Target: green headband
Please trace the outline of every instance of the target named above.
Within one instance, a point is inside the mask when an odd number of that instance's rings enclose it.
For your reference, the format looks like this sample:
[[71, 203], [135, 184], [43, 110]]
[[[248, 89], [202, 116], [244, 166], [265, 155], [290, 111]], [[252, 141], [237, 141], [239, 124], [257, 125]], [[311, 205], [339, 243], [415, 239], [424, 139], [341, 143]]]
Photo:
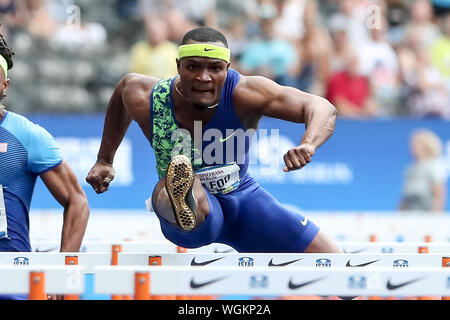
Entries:
[[204, 57], [218, 59], [223, 60], [229, 63], [231, 59], [231, 53], [230, 49], [209, 44], [197, 44], [183, 45], [179, 47], [179, 59], [187, 57]]
[[5, 80], [8, 76], [8, 64], [5, 58], [1, 55], [0, 56], [0, 66], [3, 70], [5, 75]]

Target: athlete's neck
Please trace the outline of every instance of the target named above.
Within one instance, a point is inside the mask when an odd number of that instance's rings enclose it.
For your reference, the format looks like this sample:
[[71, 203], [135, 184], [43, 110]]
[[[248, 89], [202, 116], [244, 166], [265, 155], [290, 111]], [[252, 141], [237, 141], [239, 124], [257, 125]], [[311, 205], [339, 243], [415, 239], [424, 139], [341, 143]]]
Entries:
[[1, 104], [0, 105], [0, 121], [2, 120], [6, 112], [6, 111], [5, 107]]

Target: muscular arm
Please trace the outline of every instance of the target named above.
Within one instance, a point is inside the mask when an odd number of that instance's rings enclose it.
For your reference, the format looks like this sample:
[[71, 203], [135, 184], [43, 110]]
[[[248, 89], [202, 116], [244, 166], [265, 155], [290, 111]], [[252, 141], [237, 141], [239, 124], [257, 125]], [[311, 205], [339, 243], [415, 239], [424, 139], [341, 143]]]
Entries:
[[97, 193], [102, 193], [108, 190], [109, 182], [105, 182], [104, 178], [114, 179], [114, 170], [112, 166], [116, 151], [123, 139], [130, 125], [133, 120], [137, 122], [145, 136], [149, 139], [150, 133], [150, 103], [149, 99], [151, 90], [158, 79], [138, 74], [128, 74], [117, 84], [114, 92], [110, 99], [106, 113], [102, 139], [96, 163], [89, 173], [86, 181], [91, 184]]
[[98, 159], [112, 164], [116, 151], [122, 140], [132, 120], [136, 121], [141, 128], [145, 136], [148, 138], [150, 134], [149, 103], [149, 98], [150, 92], [157, 79], [143, 76], [138, 74], [128, 74], [118, 83], [108, 105], [105, 118], [102, 140], [98, 155]]
[[334, 131], [337, 113], [335, 107], [327, 100], [321, 97], [306, 93], [294, 88], [290, 87], [281, 86], [270, 80], [262, 77], [243, 77], [237, 88], [235, 98], [235, 104], [241, 118], [249, 128], [256, 128], [259, 119], [263, 116], [267, 116], [297, 123], [305, 123], [305, 132], [298, 147], [290, 150], [285, 156], [285, 161], [287, 166], [286, 171], [299, 169], [308, 163], [318, 147], [328, 140]]
[[56, 200], [64, 207], [64, 216], [60, 252], [78, 252], [80, 248], [86, 228], [89, 215], [89, 206], [84, 192], [77, 180], [73, 172], [67, 163], [63, 161], [60, 165], [51, 170], [41, 175], [43, 181]]

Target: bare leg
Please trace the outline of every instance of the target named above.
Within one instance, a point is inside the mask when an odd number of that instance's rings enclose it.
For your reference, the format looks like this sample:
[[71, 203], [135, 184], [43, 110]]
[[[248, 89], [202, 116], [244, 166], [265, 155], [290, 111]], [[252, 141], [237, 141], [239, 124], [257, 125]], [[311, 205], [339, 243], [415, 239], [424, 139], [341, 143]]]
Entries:
[[343, 253], [343, 251], [327, 236], [321, 231], [320, 230], [308, 247], [306, 248], [305, 253]]
[[[155, 205], [155, 211], [172, 225], [179, 228], [179, 226], [176, 220], [174, 210], [165, 186], [166, 182], [166, 178], [160, 180], [154, 189], [152, 197]], [[196, 227], [198, 227], [206, 218], [209, 213], [209, 205], [206, 193], [201, 184], [198, 176], [194, 176], [193, 193], [195, 198], [196, 214]]]
[[[327, 236], [321, 231], [320, 230], [309, 246], [306, 248], [305, 253], [344, 253], [342, 249], [341, 249]], [[341, 296], [337, 298], [339, 298], [343, 300], [352, 300], [358, 297], [356, 296]]]

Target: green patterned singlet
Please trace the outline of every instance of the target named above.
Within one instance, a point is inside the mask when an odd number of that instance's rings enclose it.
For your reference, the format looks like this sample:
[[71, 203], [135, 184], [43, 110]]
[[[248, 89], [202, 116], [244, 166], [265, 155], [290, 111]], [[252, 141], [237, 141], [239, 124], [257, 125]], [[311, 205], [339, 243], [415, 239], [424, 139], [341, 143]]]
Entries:
[[175, 78], [159, 81], [155, 86], [152, 92], [152, 103], [151, 107], [152, 121], [152, 146], [154, 150], [158, 175], [160, 179], [164, 178], [169, 164], [173, 157], [180, 154], [184, 154], [190, 158], [195, 171], [202, 166], [202, 160], [200, 152], [195, 147], [190, 134], [187, 130], [178, 128], [172, 106], [171, 86]]

